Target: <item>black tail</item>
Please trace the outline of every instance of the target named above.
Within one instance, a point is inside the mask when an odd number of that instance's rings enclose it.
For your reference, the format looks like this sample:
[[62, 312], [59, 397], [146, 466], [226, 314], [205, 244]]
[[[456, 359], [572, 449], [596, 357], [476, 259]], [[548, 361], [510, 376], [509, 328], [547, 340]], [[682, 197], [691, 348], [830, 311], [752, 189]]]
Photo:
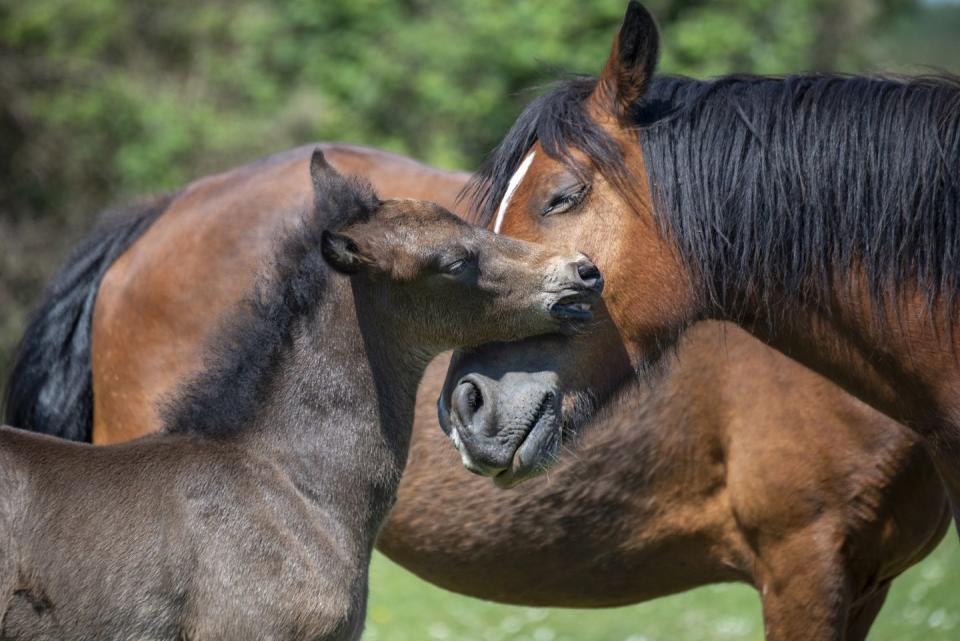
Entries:
[[93, 419], [91, 329], [94, 304], [102, 278], [114, 261], [140, 237], [166, 208], [173, 197], [161, 196], [106, 212], [97, 226], [69, 256], [43, 294], [40, 304], [34, 311], [21, 340], [4, 394], [4, 419], [7, 424], [72, 440], [91, 441]]

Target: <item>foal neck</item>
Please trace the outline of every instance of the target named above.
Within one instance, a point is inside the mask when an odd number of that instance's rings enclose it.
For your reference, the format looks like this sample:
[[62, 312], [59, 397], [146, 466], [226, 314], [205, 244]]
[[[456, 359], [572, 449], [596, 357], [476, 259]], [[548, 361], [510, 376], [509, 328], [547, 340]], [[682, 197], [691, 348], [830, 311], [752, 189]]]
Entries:
[[266, 453], [277, 460], [300, 490], [322, 506], [324, 513], [336, 519], [346, 530], [357, 534], [355, 544], [369, 555], [379, 526], [392, 505], [408, 451], [417, 384], [430, 359], [403, 347], [406, 342], [381, 327], [376, 318], [377, 310], [366, 293], [343, 277], [333, 276], [327, 294], [312, 315], [301, 319], [293, 333], [291, 346], [282, 359], [278, 373], [252, 429], [246, 430], [242, 436], [254, 451]]

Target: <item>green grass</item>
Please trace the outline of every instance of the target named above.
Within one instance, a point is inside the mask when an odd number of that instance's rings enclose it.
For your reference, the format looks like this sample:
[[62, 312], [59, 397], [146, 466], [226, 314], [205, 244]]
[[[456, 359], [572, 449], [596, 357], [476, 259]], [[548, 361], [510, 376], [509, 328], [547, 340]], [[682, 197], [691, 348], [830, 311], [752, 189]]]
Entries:
[[[714, 585], [636, 606], [605, 610], [541, 609], [498, 605], [457, 595], [429, 585], [377, 554], [372, 567], [371, 599], [364, 641], [705, 641], [762, 640], [759, 599], [751, 588], [740, 585]], [[898, 579], [869, 638], [873, 641], [956, 641], [960, 636], [960, 544], [953, 528], [933, 555]]]

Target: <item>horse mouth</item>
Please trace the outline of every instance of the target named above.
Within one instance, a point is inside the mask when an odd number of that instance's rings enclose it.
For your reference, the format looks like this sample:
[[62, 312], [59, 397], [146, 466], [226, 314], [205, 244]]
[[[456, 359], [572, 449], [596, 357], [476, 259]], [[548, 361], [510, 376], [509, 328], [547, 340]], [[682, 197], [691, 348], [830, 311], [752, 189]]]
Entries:
[[525, 425], [524, 436], [515, 449], [510, 466], [493, 477], [494, 484], [501, 489], [509, 489], [528, 479], [538, 475], [555, 461], [560, 447], [560, 433], [555, 424], [557, 419], [554, 404], [555, 397], [553, 392], [547, 392], [541, 400], [537, 408]]

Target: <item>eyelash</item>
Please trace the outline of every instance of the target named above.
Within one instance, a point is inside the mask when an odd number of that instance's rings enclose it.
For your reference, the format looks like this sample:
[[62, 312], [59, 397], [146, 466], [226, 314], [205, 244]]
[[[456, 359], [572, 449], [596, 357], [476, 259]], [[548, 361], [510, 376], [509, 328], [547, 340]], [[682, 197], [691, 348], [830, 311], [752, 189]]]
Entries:
[[475, 262], [476, 258], [473, 254], [468, 254], [444, 264], [439, 265], [438, 268], [441, 273], [452, 276], [457, 276], [470, 269]]
[[[590, 188], [590, 184], [583, 184], [572, 190], [565, 192], [554, 197], [543, 210], [542, 215], [546, 216], [558, 213], [564, 213], [569, 210], [578, 205], [583, 201]], [[563, 212], [557, 212], [557, 208], [566, 207]]]
[[462, 272], [466, 268], [467, 264], [467, 259], [460, 259], [449, 264], [444, 267], [444, 272], [451, 275], [456, 275]]

